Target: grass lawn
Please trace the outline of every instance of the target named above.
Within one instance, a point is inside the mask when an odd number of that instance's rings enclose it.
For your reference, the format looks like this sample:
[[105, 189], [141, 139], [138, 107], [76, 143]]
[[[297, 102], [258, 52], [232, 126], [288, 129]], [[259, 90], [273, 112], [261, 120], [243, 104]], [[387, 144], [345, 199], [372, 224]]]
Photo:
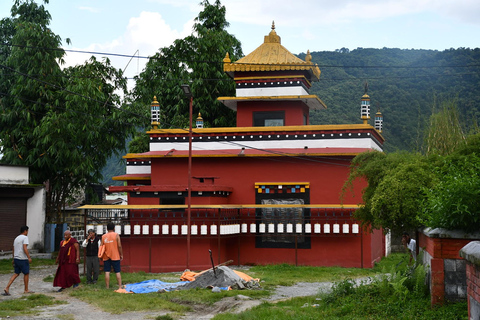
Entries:
[[214, 320], [247, 320], [254, 319], [259, 320], [316, 319], [327, 319], [331, 320], [338, 319], [375, 319], [382, 320], [387, 319], [391, 320], [395, 319], [438, 320], [468, 320], [467, 303], [459, 303], [438, 308], [430, 309], [430, 298], [416, 299], [411, 299], [407, 301], [399, 301], [395, 302], [388, 298], [377, 296], [370, 296], [360, 297], [356, 295], [343, 299], [334, 303], [327, 303], [322, 300], [322, 295], [309, 297], [296, 298], [276, 303], [270, 303], [266, 302], [260, 305], [239, 314], [226, 313], [215, 316]]
[[[0, 259], [0, 274], [8, 274], [13, 273], [12, 259], [8, 259]], [[30, 265], [31, 268], [41, 267], [42, 266], [52, 265], [56, 264], [54, 259], [32, 259], [32, 263]]]
[[[258, 278], [262, 281], [261, 286], [263, 290], [224, 291], [214, 294], [209, 290], [196, 289], [158, 294], [159, 293], [141, 294], [118, 294], [111, 289], [116, 287], [115, 277], [111, 276], [110, 290], [105, 290], [104, 277], [100, 275], [98, 283], [94, 285], [81, 285], [77, 290], [72, 290], [71, 295], [84, 301], [93, 304], [107, 312], [116, 313], [135, 311], [169, 310], [173, 312], [187, 312], [191, 310], [190, 305], [210, 305], [226, 297], [233, 297], [240, 294], [256, 299], [269, 296], [274, 288], [279, 285], [287, 286], [300, 282], [313, 282], [338, 281], [347, 278], [364, 277], [381, 273], [381, 266], [390, 265], [404, 258], [404, 256], [398, 256], [391, 258], [386, 258], [382, 264], [373, 269], [367, 269], [332, 267], [315, 267], [301, 266], [297, 267], [285, 264], [278, 265], [256, 266], [250, 267], [246, 273], [254, 278]], [[135, 273], [122, 273], [122, 280], [123, 284], [135, 283], [151, 279], [156, 279], [168, 282], [178, 282], [180, 273], [149, 274], [144, 272]], [[51, 281], [53, 279], [45, 279]]]
[[32, 294], [30, 295], [23, 295], [22, 297], [15, 299], [11, 299], [3, 301], [0, 301], [0, 319], [6, 318], [14, 316], [22, 316], [34, 314], [38, 311], [34, 308], [37, 307], [49, 306], [59, 304], [63, 304], [66, 302], [59, 300], [57, 300], [52, 297], [47, 296], [42, 294]]

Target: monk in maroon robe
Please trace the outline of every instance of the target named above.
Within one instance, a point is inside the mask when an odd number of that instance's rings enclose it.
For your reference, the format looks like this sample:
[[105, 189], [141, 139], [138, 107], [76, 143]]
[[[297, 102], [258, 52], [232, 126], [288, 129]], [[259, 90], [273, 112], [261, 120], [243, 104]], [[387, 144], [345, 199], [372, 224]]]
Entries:
[[64, 240], [61, 241], [59, 253], [56, 260], [58, 267], [54, 280], [53, 287], [61, 287], [58, 291], [60, 292], [67, 288], [72, 286], [77, 287], [80, 282], [79, 271], [78, 265], [80, 262], [80, 255], [79, 244], [76, 239], [71, 237], [71, 232], [68, 230], [64, 232]]

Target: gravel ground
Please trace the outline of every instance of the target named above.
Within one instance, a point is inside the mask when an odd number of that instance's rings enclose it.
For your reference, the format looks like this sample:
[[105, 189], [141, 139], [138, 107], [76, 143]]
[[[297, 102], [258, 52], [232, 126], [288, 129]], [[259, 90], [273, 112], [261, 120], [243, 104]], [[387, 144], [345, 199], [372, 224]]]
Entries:
[[[149, 312], [133, 312], [118, 314], [111, 314], [103, 311], [89, 304], [70, 296], [68, 291], [75, 290], [70, 288], [60, 293], [57, 292], [58, 288], [53, 287], [51, 283], [42, 281], [45, 277], [54, 275], [56, 270], [56, 266], [47, 266], [49, 267], [36, 268], [31, 270], [29, 285], [29, 289], [36, 292], [54, 297], [60, 300], [67, 301], [68, 304], [64, 304], [50, 307], [43, 307], [39, 309], [37, 314], [26, 317], [10, 317], [10, 319], [67, 319], [71, 320], [82, 319], [103, 319], [108, 320], [121, 319], [152, 319], [160, 315], [170, 313], [161, 311]], [[302, 282], [292, 286], [285, 287], [280, 285], [276, 290], [269, 298], [263, 299], [252, 299], [241, 294], [235, 297], [231, 297], [223, 299], [210, 307], [200, 306], [192, 306], [195, 311], [185, 315], [181, 320], [206, 319], [210, 319], [218, 313], [227, 312], [241, 312], [260, 304], [264, 301], [274, 301], [283, 300], [295, 297], [308, 296], [317, 294], [319, 290], [326, 291], [331, 289], [332, 283], [328, 282], [322, 283], [310, 283]], [[15, 280], [10, 289], [11, 296], [5, 297], [0, 295], [0, 301], [18, 298], [23, 295], [23, 274]], [[2, 274], [0, 277], [0, 289], [2, 292], [12, 274]], [[80, 271], [84, 269], [80, 264]]]

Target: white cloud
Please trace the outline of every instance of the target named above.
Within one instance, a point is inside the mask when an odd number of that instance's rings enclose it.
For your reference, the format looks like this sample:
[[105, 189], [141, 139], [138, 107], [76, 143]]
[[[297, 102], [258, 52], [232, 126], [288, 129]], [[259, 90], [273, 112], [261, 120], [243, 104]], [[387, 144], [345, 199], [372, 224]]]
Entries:
[[[154, 55], [160, 48], [170, 46], [175, 39], [183, 38], [192, 33], [193, 20], [187, 21], [183, 26], [183, 30], [174, 30], [168, 25], [159, 13], [153, 12], [141, 12], [139, 16], [130, 18], [129, 23], [125, 27], [123, 34], [110, 41], [103, 43], [92, 43], [88, 47], [80, 48], [73, 48], [72, 50], [95, 52], [114, 53], [119, 54], [145, 57]], [[127, 57], [123, 57], [107, 56], [110, 60], [113, 66], [119, 69], [125, 70], [125, 75], [130, 78], [138, 74], [144, 69], [147, 59], [141, 58], [132, 60]], [[87, 54], [67, 52], [66, 63], [65, 67], [82, 64], [92, 56]], [[101, 60], [103, 55], [96, 55], [97, 60]]]
[[[130, 55], [139, 50], [141, 56], [148, 56], [152, 55], [162, 47], [170, 46], [175, 39], [182, 38], [191, 33], [193, 24], [193, 20], [188, 21], [184, 24], [183, 29], [179, 31], [172, 29], [165, 21], [159, 13], [151, 12], [143, 12], [137, 17], [132, 17], [125, 28], [124, 33], [111, 41], [103, 43], [91, 43], [88, 47], [80, 48], [74, 48], [71, 50], [78, 50], [96, 52], [116, 53]], [[71, 59], [69, 58], [69, 65], [74, 65], [70, 60], [83, 61], [79, 58]], [[76, 54], [69, 53], [69, 56], [76, 56]]]

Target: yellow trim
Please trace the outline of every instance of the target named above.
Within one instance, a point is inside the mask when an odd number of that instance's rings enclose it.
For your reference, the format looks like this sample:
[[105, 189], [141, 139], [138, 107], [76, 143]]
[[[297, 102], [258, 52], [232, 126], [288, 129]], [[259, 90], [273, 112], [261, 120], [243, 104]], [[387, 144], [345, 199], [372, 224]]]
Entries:
[[[297, 204], [291, 205], [269, 205], [247, 204], [226, 204], [222, 205], [191, 205], [191, 208], [196, 209], [237, 209], [260, 208], [286, 208], [290, 207], [297, 208], [317, 208], [326, 209], [330, 208], [347, 209], [357, 209], [361, 207], [360, 205], [356, 205], [346, 204], [343, 205], [339, 204], [315, 204], [301, 205]], [[80, 209], [187, 209], [188, 205], [85, 205], [78, 208]]]
[[[222, 150], [217, 150], [220, 154], [200, 155], [192, 155], [193, 158], [216, 158], [239, 157], [282, 157], [289, 156], [293, 157], [304, 156], [322, 156], [326, 157], [333, 156], [355, 156], [359, 154], [358, 152], [344, 153], [327, 153], [329, 154], [321, 153], [280, 153], [274, 153], [268, 152], [264, 154], [221, 154]], [[189, 154], [181, 155], [167, 155], [163, 154], [157, 155], [133, 154], [130, 153], [122, 157], [125, 159], [143, 158], [147, 159], [152, 158], [187, 158]]]
[[[242, 133], [246, 132], [251, 133], [271, 132], [273, 131], [277, 134], [283, 131], [319, 131], [323, 130], [327, 131], [340, 130], [347, 130], [374, 129], [374, 127], [370, 125], [360, 124], [345, 124], [341, 125], [312, 125], [290, 126], [281, 126], [259, 127], [226, 127], [193, 129], [193, 133], [205, 134], [212, 133], [222, 134], [233, 133]], [[188, 135], [188, 129], [156, 129], [147, 131], [147, 134], [181, 134]]]

